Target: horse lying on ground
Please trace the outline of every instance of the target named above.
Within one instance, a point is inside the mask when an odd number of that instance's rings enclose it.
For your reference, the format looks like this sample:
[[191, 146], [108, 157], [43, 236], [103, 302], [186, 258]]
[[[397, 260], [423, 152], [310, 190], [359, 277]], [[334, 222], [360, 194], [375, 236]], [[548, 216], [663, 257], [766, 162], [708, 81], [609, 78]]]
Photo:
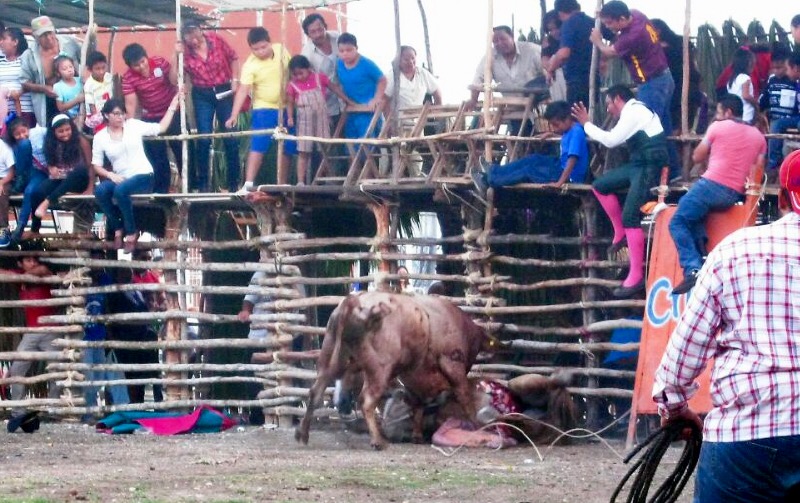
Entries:
[[370, 292], [346, 297], [333, 312], [327, 326], [317, 367], [318, 376], [312, 387], [305, 415], [296, 431], [296, 440], [308, 443], [310, 425], [314, 410], [321, 405], [325, 389], [337, 378], [360, 375], [363, 381], [361, 396], [361, 409], [369, 430], [371, 447], [382, 450], [387, 443], [378, 426], [376, 408], [390, 385], [397, 378], [404, 384], [409, 404], [414, 411], [413, 440], [422, 442], [422, 417], [424, 404], [450, 390], [469, 418], [475, 418], [475, 406], [467, 374], [480, 351], [496, 349], [500, 342], [490, 337], [463, 312], [447, 300], [432, 296], [416, 296], [378, 292]]

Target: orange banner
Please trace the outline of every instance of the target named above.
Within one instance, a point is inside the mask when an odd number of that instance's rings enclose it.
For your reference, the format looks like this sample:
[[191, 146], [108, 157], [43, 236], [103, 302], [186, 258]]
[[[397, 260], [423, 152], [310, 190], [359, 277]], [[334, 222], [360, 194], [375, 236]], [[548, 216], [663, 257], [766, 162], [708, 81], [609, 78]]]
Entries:
[[[676, 210], [677, 206], [671, 206], [658, 213], [654, 226], [647, 282], [646, 306], [637, 366], [628, 437], [628, 443], [632, 443], [637, 414], [657, 414], [657, 408], [652, 399], [654, 376], [670, 337], [685, 306], [688, 294], [676, 296], [671, 293], [673, 287], [683, 280], [683, 272], [679, 264], [677, 251], [668, 229], [670, 221]], [[748, 196], [744, 204], [734, 206], [723, 212], [713, 212], [707, 217], [706, 228], [709, 238], [708, 247], [709, 251], [730, 233], [742, 227], [753, 225], [756, 217], [758, 197]], [[699, 379], [700, 389], [690, 402], [690, 406], [699, 413], [708, 412], [711, 408], [709, 389], [710, 364]]]

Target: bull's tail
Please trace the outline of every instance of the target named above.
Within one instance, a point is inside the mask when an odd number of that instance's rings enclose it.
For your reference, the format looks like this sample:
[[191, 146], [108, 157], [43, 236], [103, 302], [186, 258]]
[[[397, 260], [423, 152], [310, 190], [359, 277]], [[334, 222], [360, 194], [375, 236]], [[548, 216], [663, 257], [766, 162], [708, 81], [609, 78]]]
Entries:
[[572, 376], [571, 372], [556, 372], [550, 377], [551, 385], [549, 393], [548, 408], [549, 423], [563, 431], [567, 431], [576, 427], [578, 422], [578, 411], [574, 401], [567, 388]]

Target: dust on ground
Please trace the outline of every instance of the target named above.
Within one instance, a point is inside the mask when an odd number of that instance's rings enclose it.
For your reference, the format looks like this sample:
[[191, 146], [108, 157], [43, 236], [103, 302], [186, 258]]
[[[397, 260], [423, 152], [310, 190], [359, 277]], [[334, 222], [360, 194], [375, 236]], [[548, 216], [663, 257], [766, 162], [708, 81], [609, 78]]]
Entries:
[[[74, 501], [102, 502], [263, 501], [288, 502], [533, 502], [606, 502], [628, 468], [612, 450], [598, 442], [552, 447], [538, 446], [544, 459], [540, 461], [531, 445], [498, 451], [483, 449], [462, 449], [449, 457], [427, 445], [393, 444], [382, 453], [370, 449], [368, 436], [339, 429], [312, 429], [308, 447], [296, 443], [291, 429], [268, 430], [262, 427], [238, 427], [222, 433], [167, 437], [140, 434], [112, 436], [95, 432], [93, 428], [79, 424], [43, 423], [40, 430], [33, 434], [0, 432], [0, 502], [51, 502]], [[679, 457], [682, 446], [675, 445], [666, 455], [661, 466], [668, 470]], [[624, 442], [611, 439], [611, 447], [622, 455]], [[679, 501], [691, 501], [692, 482]]]

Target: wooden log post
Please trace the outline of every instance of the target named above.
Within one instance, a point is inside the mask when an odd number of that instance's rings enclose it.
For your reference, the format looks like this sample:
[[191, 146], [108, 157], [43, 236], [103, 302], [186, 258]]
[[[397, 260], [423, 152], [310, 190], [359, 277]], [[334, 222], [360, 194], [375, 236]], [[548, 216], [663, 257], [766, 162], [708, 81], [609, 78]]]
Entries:
[[[597, 235], [597, 206], [593, 196], [584, 194], [581, 198], [581, 232], [587, 243], [581, 247], [581, 259], [590, 263], [598, 261], [598, 249], [594, 239]], [[587, 422], [589, 429], [598, 424], [600, 404], [597, 400], [587, 400]], [[596, 286], [591, 281], [581, 287], [581, 301], [585, 303], [594, 303], [597, 298]], [[598, 317], [596, 311], [592, 309], [587, 309], [582, 311], [583, 324], [585, 328], [596, 322]], [[588, 369], [593, 369], [598, 366], [598, 362], [592, 353], [587, 349], [584, 353], [584, 366]], [[597, 269], [589, 267], [581, 270], [581, 276], [590, 280], [597, 280]], [[597, 388], [599, 384], [596, 374], [588, 374], [587, 379], [587, 387], [592, 388]], [[581, 342], [585, 336], [587, 344], [598, 342], [596, 333], [587, 331], [582, 335]]]
[[[465, 251], [468, 257], [465, 264], [466, 272], [467, 276], [474, 278], [482, 277], [484, 273], [484, 268], [490, 257], [488, 252], [487, 243], [482, 238], [485, 224], [491, 224], [491, 219], [487, 219], [483, 209], [467, 203], [461, 205], [462, 224], [464, 231], [464, 245]], [[471, 282], [465, 292], [468, 306], [470, 304], [469, 299], [484, 295], [479, 288], [477, 284]], [[481, 241], [484, 242], [482, 246]]]
[[[166, 240], [178, 240], [185, 235], [184, 231], [188, 224], [188, 204], [182, 203], [167, 213], [165, 235]], [[185, 318], [168, 318], [165, 322], [164, 338], [168, 341], [179, 341], [187, 339], [187, 327]], [[164, 350], [164, 362], [171, 365], [188, 363], [188, 353], [178, 350]], [[186, 400], [188, 396], [188, 388], [180, 386], [170, 385], [165, 388], [165, 395], [167, 400]], [[180, 295], [175, 292], [166, 292], [167, 311], [182, 311]], [[183, 272], [175, 269], [165, 269], [164, 278], [167, 284], [180, 284], [179, 277]], [[166, 261], [176, 262], [180, 259], [177, 249], [166, 249], [163, 254]], [[167, 372], [165, 378], [179, 380], [188, 378], [188, 372]]]
[[[285, 198], [275, 198], [253, 206], [257, 219], [259, 229], [261, 237], [291, 232], [291, 219], [293, 206], [290, 200]], [[272, 336], [280, 342], [277, 352], [290, 352], [292, 348], [293, 333], [283, 328], [285, 324], [280, 322], [273, 325], [270, 330]], [[280, 264], [282, 259], [288, 256], [293, 252], [281, 250], [280, 243], [276, 242], [274, 246], [270, 247], [266, 245], [260, 247], [260, 261], [275, 264]], [[293, 417], [288, 415], [273, 415], [266, 419], [280, 427], [292, 427]], [[291, 378], [282, 376], [277, 381], [277, 387], [290, 387], [294, 385]], [[289, 312], [278, 303], [274, 303], [274, 313]], [[281, 266], [277, 266], [275, 279], [279, 282], [283, 279]]]
[[375, 218], [376, 226], [376, 233], [375, 237], [376, 241], [380, 243], [378, 247], [380, 259], [377, 262], [379, 274], [376, 275], [376, 289], [379, 291], [391, 291], [391, 287], [386, 275], [392, 273], [392, 264], [384, 255], [392, 252], [388, 244], [388, 240], [393, 238], [391, 231], [390, 206], [378, 203], [368, 205]]

